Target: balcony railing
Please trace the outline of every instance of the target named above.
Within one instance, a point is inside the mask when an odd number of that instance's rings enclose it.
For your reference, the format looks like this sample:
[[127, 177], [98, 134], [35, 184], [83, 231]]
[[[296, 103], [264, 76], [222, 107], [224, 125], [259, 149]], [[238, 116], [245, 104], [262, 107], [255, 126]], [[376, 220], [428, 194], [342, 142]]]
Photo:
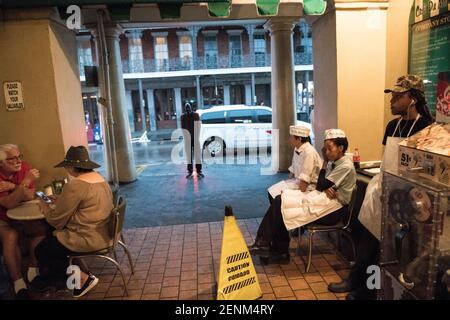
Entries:
[[[203, 69], [215, 69], [253, 67], [269, 67], [271, 64], [271, 55], [266, 53], [267, 54], [243, 55], [237, 56], [201, 57], [197, 57], [197, 59], [187, 58], [155, 59], [146, 59], [138, 61], [131, 60], [122, 60], [123, 69], [123, 73], [157, 72], [172, 71], [198, 70]], [[294, 53], [294, 65], [308, 65], [312, 64], [312, 51], [309, 50], [303, 53]]]

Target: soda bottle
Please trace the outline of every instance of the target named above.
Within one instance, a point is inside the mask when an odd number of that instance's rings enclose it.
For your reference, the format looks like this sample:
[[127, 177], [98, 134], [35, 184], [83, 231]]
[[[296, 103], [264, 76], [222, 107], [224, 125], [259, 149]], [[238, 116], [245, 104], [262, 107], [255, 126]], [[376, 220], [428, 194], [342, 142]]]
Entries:
[[360, 168], [360, 156], [358, 148], [356, 148], [354, 149], [353, 158], [353, 162], [356, 169]]

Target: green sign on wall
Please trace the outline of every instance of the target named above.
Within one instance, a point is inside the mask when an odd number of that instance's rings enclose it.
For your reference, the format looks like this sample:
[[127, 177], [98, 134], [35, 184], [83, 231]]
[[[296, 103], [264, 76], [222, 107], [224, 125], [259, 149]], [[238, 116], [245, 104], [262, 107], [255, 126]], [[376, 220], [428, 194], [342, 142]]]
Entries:
[[[437, 92], [438, 74], [450, 71], [450, 12], [448, 8], [449, 1], [429, 0], [416, 0], [414, 11], [415, 15], [414, 20], [411, 26], [411, 37], [409, 57], [409, 73], [421, 76], [424, 80], [427, 101], [432, 113], [435, 114], [437, 99]], [[417, 16], [419, 12], [423, 15], [421, 17]], [[444, 10], [444, 2], [445, 4], [445, 13]], [[415, 23], [414, 21], [421, 21]]]

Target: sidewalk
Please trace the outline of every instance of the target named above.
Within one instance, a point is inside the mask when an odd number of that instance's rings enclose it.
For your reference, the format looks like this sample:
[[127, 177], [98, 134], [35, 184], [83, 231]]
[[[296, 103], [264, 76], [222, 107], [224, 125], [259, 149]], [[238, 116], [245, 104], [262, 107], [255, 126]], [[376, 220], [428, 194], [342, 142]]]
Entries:
[[[127, 260], [122, 251], [118, 251], [118, 258], [125, 271], [130, 295], [125, 297], [121, 278], [112, 264], [107, 264], [101, 259], [89, 261], [89, 266], [94, 274], [100, 278], [99, 284], [87, 295], [82, 299], [103, 300], [212, 300], [216, 298], [214, 290], [220, 259], [223, 221], [206, 223], [130, 229], [125, 230], [124, 235], [134, 260], [136, 272], [132, 276]], [[262, 300], [344, 300], [346, 294], [335, 294], [328, 291], [326, 286], [331, 282], [338, 282], [348, 274], [348, 264], [337, 252], [331, 244], [318, 235], [315, 241], [313, 264], [309, 273], [305, 273], [305, 268], [302, 260], [295, 252], [296, 238], [291, 241], [291, 263], [286, 265], [274, 265], [261, 266], [257, 257], [252, 257], [263, 294]], [[261, 219], [237, 220], [247, 244], [252, 244]], [[33, 296], [36, 299], [73, 299], [69, 291], [58, 291]], [[300, 251], [305, 260], [307, 252], [307, 241], [304, 237]]]

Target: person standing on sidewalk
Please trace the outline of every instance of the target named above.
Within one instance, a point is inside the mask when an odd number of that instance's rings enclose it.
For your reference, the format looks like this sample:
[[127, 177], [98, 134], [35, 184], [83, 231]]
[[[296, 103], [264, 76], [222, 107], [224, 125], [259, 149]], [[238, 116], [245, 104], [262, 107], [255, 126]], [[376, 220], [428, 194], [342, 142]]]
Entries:
[[184, 148], [187, 161], [187, 166], [188, 174], [186, 177], [187, 179], [192, 177], [193, 173], [193, 159], [194, 157], [197, 175], [198, 177], [203, 178], [202, 168], [201, 153], [199, 137], [200, 135], [200, 118], [198, 113], [192, 110], [191, 104], [187, 103], [185, 105], [185, 112], [181, 116], [181, 126], [183, 130]]

